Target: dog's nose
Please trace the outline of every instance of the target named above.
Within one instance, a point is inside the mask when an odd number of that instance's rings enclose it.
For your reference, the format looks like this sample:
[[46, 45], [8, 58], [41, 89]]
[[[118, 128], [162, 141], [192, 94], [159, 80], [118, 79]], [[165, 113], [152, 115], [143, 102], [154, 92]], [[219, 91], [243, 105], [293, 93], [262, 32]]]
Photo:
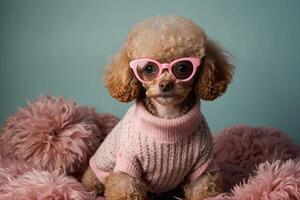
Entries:
[[169, 91], [173, 88], [174, 84], [172, 81], [163, 80], [165, 81], [161, 81], [159, 84], [159, 87], [161, 91], [165, 92]]

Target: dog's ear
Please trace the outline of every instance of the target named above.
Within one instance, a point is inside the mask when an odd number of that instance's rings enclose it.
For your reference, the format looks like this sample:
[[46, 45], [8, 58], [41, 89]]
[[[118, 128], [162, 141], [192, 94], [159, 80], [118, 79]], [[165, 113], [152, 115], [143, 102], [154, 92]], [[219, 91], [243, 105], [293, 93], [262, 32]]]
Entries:
[[219, 46], [214, 42], [210, 40], [207, 40], [206, 47], [206, 52], [205, 56], [202, 60], [202, 64], [200, 68], [198, 79], [195, 84], [194, 91], [201, 99], [206, 100], [213, 100], [222, 95], [226, 90], [229, 83], [231, 82], [233, 75], [234, 66], [229, 63], [229, 56], [227, 52], [226, 52]]
[[113, 57], [110, 64], [108, 65], [105, 77], [105, 84], [108, 89], [111, 96], [115, 98], [121, 102], [127, 102], [131, 101], [137, 97], [138, 96], [141, 89], [141, 85], [134, 76], [134, 75], [129, 65], [130, 60], [129, 60], [126, 49], [124, 48], [123, 48], [116, 54]]

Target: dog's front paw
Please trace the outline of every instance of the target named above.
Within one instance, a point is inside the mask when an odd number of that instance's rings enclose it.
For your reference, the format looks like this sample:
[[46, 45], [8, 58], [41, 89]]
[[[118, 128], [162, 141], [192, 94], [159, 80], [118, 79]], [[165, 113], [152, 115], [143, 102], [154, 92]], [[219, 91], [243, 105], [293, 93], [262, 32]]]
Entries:
[[146, 199], [147, 191], [146, 185], [141, 181], [140, 180], [122, 172], [112, 172], [108, 177], [105, 184], [106, 188], [105, 193], [106, 200], [144, 200]]
[[94, 173], [89, 166], [88, 168], [84, 174], [81, 180], [82, 183], [86, 190], [89, 191], [95, 192], [98, 196], [98, 194], [103, 194], [105, 189], [103, 184], [99, 181]]
[[222, 185], [221, 176], [219, 171], [215, 171], [213, 172], [209, 172], [204, 174], [195, 181], [196, 182], [188, 183], [184, 188], [185, 195], [187, 200], [202, 200], [211, 197], [215, 196], [222, 192]]

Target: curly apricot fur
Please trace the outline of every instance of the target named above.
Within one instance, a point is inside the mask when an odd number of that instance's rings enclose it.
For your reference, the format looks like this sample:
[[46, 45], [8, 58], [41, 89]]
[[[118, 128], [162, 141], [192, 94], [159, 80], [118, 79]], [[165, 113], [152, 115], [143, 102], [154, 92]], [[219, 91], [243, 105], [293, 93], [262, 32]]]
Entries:
[[121, 102], [127, 102], [131, 101], [136, 98], [139, 94], [140, 88], [141, 86], [134, 76], [129, 65], [130, 60], [129, 59], [127, 55], [127, 53], [125, 49], [123, 49], [113, 57], [111, 62], [106, 72], [105, 80], [106, 86], [110, 92], [111, 96], [115, 98]]
[[182, 17], [172, 16], [159, 17], [159, 16], [151, 18], [136, 25], [129, 34], [124, 47], [117, 54], [113, 56], [112, 60], [108, 67], [105, 78], [106, 85], [112, 97], [122, 102], [127, 102], [131, 101], [140, 95], [142, 86], [135, 77], [129, 65], [129, 61], [139, 58], [151, 58], [163, 62], [169, 62], [177, 58], [184, 57], [201, 57], [204, 63], [200, 69], [200, 73], [197, 77], [196, 83], [193, 91], [203, 100], [212, 100], [222, 95], [226, 90], [228, 85], [231, 81], [233, 74], [233, 65], [229, 63], [228, 54], [219, 46], [215, 42], [208, 40], [203, 30], [196, 24], [190, 20]]
[[198, 94], [201, 99], [206, 100], [213, 100], [218, 97], [222, 95], [226, 90], [228, 85], [231, 81], [233, 76], [233, 69], [234, 69], [233, 65], [229, 63], [228, 59], [229, 55], [219, 46], [215, 42], [208, 40], [206, 44], [206, 53], [203, 64], [200, 69], [200, 73], [198, 77], [198, 81], [196, 82], [194, 90], [196, 94]]

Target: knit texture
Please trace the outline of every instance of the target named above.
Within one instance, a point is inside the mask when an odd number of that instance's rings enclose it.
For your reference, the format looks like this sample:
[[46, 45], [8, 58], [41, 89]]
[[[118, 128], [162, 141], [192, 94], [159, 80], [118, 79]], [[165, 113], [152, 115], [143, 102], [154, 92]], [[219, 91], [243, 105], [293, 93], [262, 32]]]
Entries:
[[183, 116], [173, 119], [164, 119], [151, 115], [145, 108], [142, 102], [137, 101], [127, 112], [123, 119], [117, 125], [107, 137], [90, 160], [90, 165], [100, 181], [104, 183], [109, 172], [114, 171], [120, 171], [125, 172], [135, 177], [143, 179], [146, 183], [150, 192], [159, 193], [167, 191], [175, 188], [187, 178], [193, 180], [200, 176], [207, 168], [211, 162], [212, 144], [212, 138], [206, 121], [200, 111], [200, 105], [196, 104], [190, 111]]

